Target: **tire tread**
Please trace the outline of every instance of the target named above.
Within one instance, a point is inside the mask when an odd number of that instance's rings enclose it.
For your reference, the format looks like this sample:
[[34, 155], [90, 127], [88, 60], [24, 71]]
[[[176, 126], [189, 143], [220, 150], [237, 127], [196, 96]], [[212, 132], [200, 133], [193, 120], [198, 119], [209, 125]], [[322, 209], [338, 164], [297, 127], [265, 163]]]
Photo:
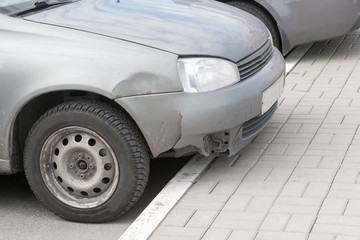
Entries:
[[[64, 113], [65, 112], [83, 112], [94, 116], [102, 120], [107, 125], [114, 129], [125, 141], [134, 161], [132, 162], [135, 176], [135, 181], [130, 200], [127, 205], [123, 209], [113, 216], [90, 222], [108, 222], [117, 219], [132, 207], [138, 200], [144, 191], [149, 175], [149, 150], [147, 144], [140, 131], [131, 118], [122, 110], [109, 105], [105, 103], [92, 100], [87, 100], [79, 100], [67, 102], [59, 105], [48, 111], [39, 118], [30, 131], [25, 145], [28, 145], [28, 142], [32, 137], [34, 130], [46, 119], [55, 115]], [[24, 169], [30, 186], [36, 197], [45, 205], [46, 205], [40, 198], [29, 177], [28, 165], [31, 164], [26, 156], [30, 156], [27, 149], [25, 146], [24, 155]], [[65, 219], [72, 220], [61, 214], [54, 213]]]

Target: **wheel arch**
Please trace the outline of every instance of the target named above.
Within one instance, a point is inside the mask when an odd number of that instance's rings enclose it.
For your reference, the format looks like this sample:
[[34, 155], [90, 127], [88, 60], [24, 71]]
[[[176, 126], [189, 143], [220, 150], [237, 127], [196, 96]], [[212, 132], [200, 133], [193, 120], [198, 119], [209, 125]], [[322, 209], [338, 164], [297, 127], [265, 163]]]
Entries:
[[119, 108], [129, 116], [137, 127], [140, 129], [137, 124], [127, 111], [112, 99], [97, 93], [87, 91], [77, 90], [60, 90], [56, 91], [43, 93], [34, 97], [24, 104], [17, 113], [12, 125], [11, 130], [10, 136], [11, 150], [12, 160], [18, 163], [17, 165], [21, 166], [19, 170], [22, 170], [22, 167], [23, 152], [27, 136], [35, 122], [46, 112], [52, 108], [64, 102], [82, 98], [104, 102], [116, 108]]
[[[253, 0], [217, 0], [219, 1], [226, 4], [229, 2], [235, 2], [233, 1], [241, 2], [245, 2], [254, 6], [258, 8], [266, 14], [273, 22], [277, 27], [276, 28], [280, 38], [280, 43], [281, 49], [280, 51], [284, 54], [286, 54], [290, 49], [290, 45], [288, 42], [287, 37], [284, 31], [282, 30], [281, 25], [278, 19], [273, 16], [276, 15], [276, 11], [272, 8], [270, 4], [266, 2]], [[274, 10], [272, 11], [268, 10], [270, 9]]]

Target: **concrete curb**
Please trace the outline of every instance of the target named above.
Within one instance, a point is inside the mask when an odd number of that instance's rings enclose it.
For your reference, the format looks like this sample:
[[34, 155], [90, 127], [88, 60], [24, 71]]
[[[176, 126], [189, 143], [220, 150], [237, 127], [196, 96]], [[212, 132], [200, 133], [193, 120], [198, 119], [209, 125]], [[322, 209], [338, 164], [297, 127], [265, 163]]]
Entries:
[[122, 235], [118, 240], [144, 240], [149, 238], [153, 232], [181, 198], [201, 174], [211, 163], [215, 159], [212, 157], [203, 157], [199, 155], [195, 155], [176, 175], [153, 200], [139, 216]]

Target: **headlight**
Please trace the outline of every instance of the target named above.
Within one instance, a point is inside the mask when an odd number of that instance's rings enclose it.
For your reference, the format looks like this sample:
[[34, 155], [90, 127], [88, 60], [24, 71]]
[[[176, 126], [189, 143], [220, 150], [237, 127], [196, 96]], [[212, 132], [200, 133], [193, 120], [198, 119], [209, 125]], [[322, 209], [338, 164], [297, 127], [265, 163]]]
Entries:
[[221, 59], [213, 58], [184, 58], [178, 60], [178, 65], [177, 63], [180, 78], [185, 92], [206, 92], [218, 89], [226, 86], [231, 85], [240, 81], [239, 71], [237, 66], [233, 63], [229, 61]]

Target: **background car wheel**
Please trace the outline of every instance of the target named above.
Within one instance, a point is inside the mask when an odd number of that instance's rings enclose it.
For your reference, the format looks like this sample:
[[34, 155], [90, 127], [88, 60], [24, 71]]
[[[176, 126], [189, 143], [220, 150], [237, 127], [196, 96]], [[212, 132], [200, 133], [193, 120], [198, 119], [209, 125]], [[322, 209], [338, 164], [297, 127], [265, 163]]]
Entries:
[[48, 208], [60, 216], [73, 221], [90, 222], [103, 222], [112, 220], [123, 214], [136, 202], [143, 192], [147, 182], [149, 171], [149, 156], [146, 143], [138, 129], [129, 117], [119, 110], [103, 103], [82, 100], [62, 104], [45, 113], [34, 125], [27, 138], [24, 155], [24, 169], [30, 186], [39, 200], [43, 202]]
[[276, 23], [273, 20], [269, 15], [260, 8], [253, 4], [247, 2], [233, 1], [231, 1], [225, 2], [230, 5], [238, 8], [250, 13], [258, 18], [264, 23], [271, 33], [274, 45], [276, 47], [281, 51], [281, 42]]

